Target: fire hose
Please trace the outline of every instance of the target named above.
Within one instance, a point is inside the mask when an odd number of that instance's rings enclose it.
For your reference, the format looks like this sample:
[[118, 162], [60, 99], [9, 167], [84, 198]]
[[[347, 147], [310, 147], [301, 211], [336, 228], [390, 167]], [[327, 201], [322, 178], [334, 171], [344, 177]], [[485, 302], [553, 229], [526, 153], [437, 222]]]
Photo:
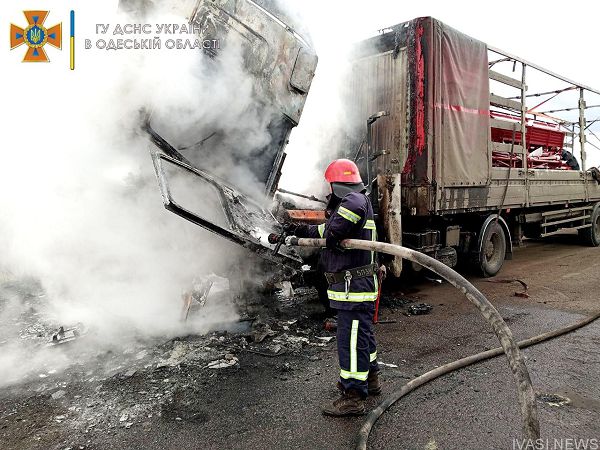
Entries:
[[[489, 323], [500, 342], [501, 348], [508, 360], [511, 371], [517, 384], [519, 401], [523, 423], [523, 436], [534, 441], [540, 437], [540, 431], [534, 392], [529, 374], [518, 346], [513, 337], [511, 331], [499, 313], [486, 297], [467, 280], [449, 267], [438, 261], [422, 253], [393, 244], [352, 239], [346, 239], [339, 244], [345, 249], [356, 249], [388, 254], [414, 262], [436, 273], [462, 292], [471, 303], [475, 305], [485, 320]], [[411, 381], [400, 390], [395, 392], [377, 408], [370, 413], [359, 433], [359, 442], [356, 449], [366, 449], [367, 440], [370, 430], [377, 419], [385, 410], [403, 396], [425, 383], [457, 367], [445, 371], [443, 366]], [[325, 239], [315, 239], [299, 238], [291, 236], [286, 239], [286, 245], [306, 247], [325, 247], [326, 243]]]
[[[358, 435], [358, 442], [355, 450], [366, 450], [368, 438], [372, 427], [382, 414], [401, 398], [425, 384], [441, 376], [467, 366], [502, 355], [504, 348], [498, 347], [473, 355], [458, 360], [441, 366], [413, 379], [399, 389], [393, 392], [376, 408], [370, 412], [360, 429]], [[600, 318], [600, 313], [595, 314], [586, 318], [581, 321], [560, 329], [547, 332], [531, 338], [517, 342], [519, 348], [526, 348], [566, 334], [583, 327], [591, 323]]]

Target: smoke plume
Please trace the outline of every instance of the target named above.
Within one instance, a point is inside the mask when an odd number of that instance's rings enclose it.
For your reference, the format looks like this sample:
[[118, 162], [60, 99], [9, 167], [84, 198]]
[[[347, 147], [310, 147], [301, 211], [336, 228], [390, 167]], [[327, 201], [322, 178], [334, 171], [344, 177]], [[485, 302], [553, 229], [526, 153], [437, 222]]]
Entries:
[[[213, 171], [232, 174], [240, 187], [249, 192], [260, 190], [250, 172], [227, 156], [227, 148], [251, 152], [268, 142], [268, 114], [257, 114], [250, 78], [243, 69], [242, 56], [232, 44], [210, 63], [196, 51], [184, 50], [121, 51], [79, 50], [78, 67], [74, 73], [64, 70], [65, 55], [48, 50], [49, 55], [58, 59], [40, 68], [19, 63], [11, 52], [2, 86], [3, 113], [2, 164], [0, 170], [0, 287], [0, 385], [12, 383], [52, 362], [54, 369], [70, 363], [59, 351], [38, 346], [47, 329], [22, 331], [32, 323], [64, 325], [83, 323], [90, 331], [88, 341], [92, 347], [122, 346], [131, 339], [172, 336], [185, 333], [206, 331], [213, 324], [237, 319], [232, 303], [208, 303], [202, 316], [183, 327], [180, 320], [183, 290], [189, 288], [194, 278], [211, 273], [225, 274], [241, 249], [164, 210], [152, 166], [147, 136], [140, 131], [142, 109], [150, 107], [164, 128], [181, 137], [198, 124], [209, 126], [224, 120], [231, 126], [227, 141], [221, 142], [220, 159], [208, 153], [198, 159]], [[109, 7], [91, 6], [78, 19], [78, 32], [93, 35], [96, 23], [130, 23], [130, 17], [112, 14], [117, 5]], [[156, 9], [147, 23], [184, 23], [186, 18]], [[14, 22], [21, 20], [11, 8], [5, 8]], [[61, 11], [54, 8], [48, 20], [56, 20]]]

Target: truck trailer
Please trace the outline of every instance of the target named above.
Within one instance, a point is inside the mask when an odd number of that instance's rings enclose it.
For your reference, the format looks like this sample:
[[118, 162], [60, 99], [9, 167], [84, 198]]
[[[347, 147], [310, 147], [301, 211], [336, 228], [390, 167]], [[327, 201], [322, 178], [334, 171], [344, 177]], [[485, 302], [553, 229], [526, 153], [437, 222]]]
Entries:
[[[600, 92], [474, 39], [429, 16], [401, 24], [361, 44], [357, 50], [349, 85], [360, 116], [366, 117], [367, 138], [358, 154], [378, 212], [379, 222], [388, 241], [430, 254], [452, 266], [462, 257], [474, 263], [484, 276], [497, 275], [506, 257], [511, 259], [513, 245], [520, 245], [524, 237], [542, 238], [556, 234], [567, 228], [576, 229], [585, 244], [596, 246], [600, 243], [600, 180], [597, 168], [586, 169], [586, 131], [592, 122], [589, 112], [598, 105], [587, 104], [586, 99]], [[529, 82], [544, 81], [555, 88], [544, 92], [530, 90]], [[561, 118], [559, 113], [577, 113], [576, 121]], [[391, 264], [395, 276], [401, 272], [401, 260]], [[581, 153], [581, 168], [572, 154], [576, 148]], [[560, 99], [559, 109], [546, 111]]]
[[[352, 132], [340, 138], [339, 156], [356, 160], [374, 205], [380, 239], [421, 251], [453, 267], [462, 259], [474, 264], [483, 276], [495, 276], [524, 237], [545, 238], [568, 228], [577, 230], [584, 244], [596, 246], [600, 244], [600, 171], [586, 167], [589, 129], [595, 122], [589, 114], [597, 106], [589, 102], [600, 92], [468, 36], [431, 17], [422, 17], [394, 26], [356, 46], [347, 83], [350, 94], [346, 100]], [[268, 243], [268, 234], [282, 232], [281, 219], [317, 223], [326, 219], [323, 211], [295, 208], [287, 203], [275, 211], [264, 199], [278, 198], [279, 178], [285, 159], [285, 147], [292, 128], [298, 124], [318, 61], [308, 37], [300, 35], [283, 12], [268, 1], [236, 0], [186, 1], [189, 23], [198, 24], [208, 38], [234, 42], [242, 35], [246, 64], [266, 105], [280, 112], [269, 130], [274, 138], [257, 156], [252, 166], [265, 188], [263, 199], [244, 192], [231, 180], [221, 179], [202, 166], [202, 152], [210, 151], [210, 145], [192, 149], [180, 149], [157, 130], [149, 114], [144, 126], [150, 137], [152, 156], [165, 207], [178, 215], [247, 248], [296, 274], [306, 269], [307, 258], [288, 247]], [[176, 187], [182, 174], [198, 186], [198, 196], [216, 208], [190, 208], [177, 198]], [[555, 82], [552, 88], [532, 92], [528, 82], [540, 79], [534, 72]], [[402, 260], [387, 261], [393, 275], [401, 276]]]

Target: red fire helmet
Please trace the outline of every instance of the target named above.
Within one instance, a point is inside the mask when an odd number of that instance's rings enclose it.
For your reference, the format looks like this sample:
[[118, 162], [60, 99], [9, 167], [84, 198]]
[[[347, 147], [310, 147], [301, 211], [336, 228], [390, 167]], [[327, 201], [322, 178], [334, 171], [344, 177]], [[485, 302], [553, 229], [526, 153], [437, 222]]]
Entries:
[[325, 172], [325, 179], [330, 183], [338, 182], [341, 183], [363, 183], [357, 166], [353, 161], [346, 159], [337, 159], [330, 163]]

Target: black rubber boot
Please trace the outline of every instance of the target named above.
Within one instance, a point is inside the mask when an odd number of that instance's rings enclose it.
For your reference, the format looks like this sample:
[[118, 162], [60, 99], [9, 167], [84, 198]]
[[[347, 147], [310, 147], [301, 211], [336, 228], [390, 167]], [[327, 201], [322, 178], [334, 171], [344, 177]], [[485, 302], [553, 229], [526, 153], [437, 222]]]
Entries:
[[382, 390], [378, 375], [380, 373], [377, 371], [373, 372], [369, 372], [368, 379], [367, 377], [368, 387], [368, 394], [374, 396], [380, 395]]
[[324, 415], [339, 417], [362, 415], [365, 413], [364, 399], [361, 397], [360, 393], [352, 389], [342, 393], [341, 397], [336, 400], [331, 404], [325, 406], [321, 409]]

